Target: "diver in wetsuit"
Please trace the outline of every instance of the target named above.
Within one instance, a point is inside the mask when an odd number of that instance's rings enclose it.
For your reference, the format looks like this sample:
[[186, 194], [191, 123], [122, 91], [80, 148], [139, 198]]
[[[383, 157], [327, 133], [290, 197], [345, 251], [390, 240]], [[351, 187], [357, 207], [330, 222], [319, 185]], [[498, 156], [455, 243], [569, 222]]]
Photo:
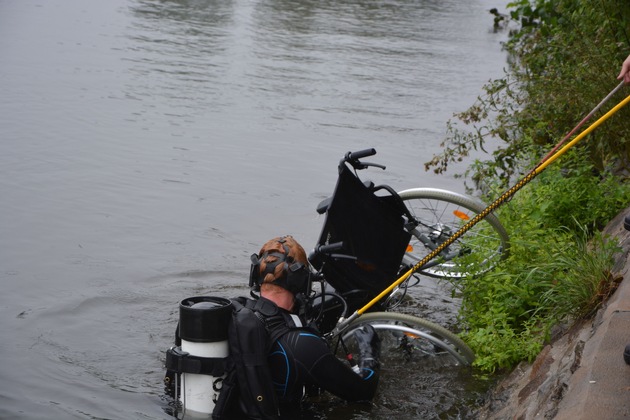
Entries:
[[281, 413], [295, 408], [303, 398], [305, 386], [320, 388], [348, 401], [364, 401], [371, 400], [376, 392], [379, 376], [379, 339], [374, 329], [369, 326], [355, 332], [357, 341], [360, 345], [358, 369], [353, 370], [348, 363], [340, 360], [334, 355], [323, 338], [316, 332], [302, 326], [303, 320], [293, 313], [297, 310], [296, 294], [307, 293], [310, 287], [310, 271], [307, 258], [303, 248], [289, 235], [270, 240], [264, 244], [259, 253], [252, 256], [252, 264], [250, 284], [260, 287], [261, 303], [279, 307], [282, 318], [274, 317], [271, 322], [284, 322], [290, 329], [273, 343], [268, 359]]

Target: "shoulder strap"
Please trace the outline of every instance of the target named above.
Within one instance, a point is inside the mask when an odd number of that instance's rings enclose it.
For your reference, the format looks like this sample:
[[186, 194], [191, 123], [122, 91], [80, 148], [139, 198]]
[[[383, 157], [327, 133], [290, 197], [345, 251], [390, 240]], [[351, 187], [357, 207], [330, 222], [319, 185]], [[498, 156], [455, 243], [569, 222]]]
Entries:
[[228, 341], [230, 354], [235, 366], [239, 392], [248, 418], [255, 419], [276, 419], [279, 415], [278, 402], [274, 390], [272, 378], [267, 361], [269, 336], [266, 326], [256, 312], [250, 308], [251, 300], [233, 300], [234, 308], [228, 329]]
[[258, 300], [250, 304], [252, 309], [264, 325], [269, 335], [269, 351], [274, 343], [285, 334], [294, 329], [303, 327], [302, 322], [298, 316], [281, 309], [272, 302], [265, 299], [258, 299]]

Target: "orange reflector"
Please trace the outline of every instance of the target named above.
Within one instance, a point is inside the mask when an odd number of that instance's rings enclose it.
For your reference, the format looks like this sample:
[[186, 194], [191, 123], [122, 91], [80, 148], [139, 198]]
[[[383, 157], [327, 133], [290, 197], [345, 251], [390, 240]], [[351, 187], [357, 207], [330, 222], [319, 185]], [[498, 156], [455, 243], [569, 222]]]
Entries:
[[404, 335], [408, 337], [413, 339], [417, 339], [421, 337], [420, 336], [416, 334], [408, 333], [410, 332], [405, 332]]
[[408, 244], [406, 250], [406, 252], [413, 252], [413, 248], [414, 249], [412, 245], [410, 244]]
[[459, 210], [454, 210], [453, 213], [455, 216], [463, 220], [469, 220], [469, 216], [463, 212]]

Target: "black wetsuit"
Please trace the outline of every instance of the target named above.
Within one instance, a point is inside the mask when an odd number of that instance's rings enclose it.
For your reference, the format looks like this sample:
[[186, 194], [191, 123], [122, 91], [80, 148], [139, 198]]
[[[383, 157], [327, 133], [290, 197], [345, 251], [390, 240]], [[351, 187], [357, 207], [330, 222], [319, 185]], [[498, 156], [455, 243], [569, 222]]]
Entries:
[[303, 396], [304, 386], [315, 386], [325, 390], [343, 399], [350, 401], [370, 400], [374, 396], [378, 383], [378, 373], [367, 369], [358, 374], [351, 369], [348, 363], [337, 358], [329, 348], [325, 340], [314, 332], [303, 328], [295, 327], [282, 336], [273, 344], [271, 352], [268, 358], [275, 389], [281, 406], [299, 404]]
[[[241, 309], [235, 310], [245, 324], [243, 330], [234, 329], [231, 324], [234, 344], [241, 340], [249, 345], [234, 353], [235, 359], [230, 362], [231, 366], [223, 383], [223, 388], [212, 418], [226, 419], [263, 418], [295, 418], [300, 409], [305, 387], [323, 389], [347, 401], [361, 401], [373, 399], [378, 383], [378, 363], [368, 363], [369, 356], [358, 362], [366, 368], [358, 373], [353, 372], [348, 363], [337, 358], [329, 348], [325, 340], [313, 330], [301, 327], [302, 322], [297, 316], [277, 307], [272, 301], [261, 297], [257, 300], [237, 298], [232, 303]], [[265, 398], [261, 405], [252, 404], [252, 399], [263, 394], [260, 389], [270, 390], [273, 385], [276, 398]], [[167, 391], [175, 399], [175, 372], [167, 370]], [[261, 342], [267, 340], [267, 365], [262, 367], [257, 363], [264, 360], [264, 346]], [[182, 345], [178, 327], [176, 334], [176, 346]], [[257, 328], [265, 329], [262, 335]]]

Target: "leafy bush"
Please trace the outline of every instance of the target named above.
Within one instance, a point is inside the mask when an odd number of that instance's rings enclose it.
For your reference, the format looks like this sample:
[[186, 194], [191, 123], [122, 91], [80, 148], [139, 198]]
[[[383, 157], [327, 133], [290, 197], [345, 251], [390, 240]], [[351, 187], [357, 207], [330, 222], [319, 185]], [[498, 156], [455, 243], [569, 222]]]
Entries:
[[594, 229], [602, 228], [622, 209], [630, 202], [630, 187], [609, 172], [601, 174], [595, 169], [588, 158], [574, 151], [561, 158], [542, 172], [536, 179], [536, 185], [524, 194], [528, 200], [526, 212], [533, 218], [539, 221], [543, 227], [554, 228], [561, 226], [568, 227], [578, 231], [580, 226], [592, 226], [588, 233], [593, 233]]
[[604, 225], [630, 202], [630, 185], [617, 182], [612, 175], [602, 178], [592, 176], [592, 168], [586, 163], [579, 165], [579, 156], [570, 156], [570, 167], [551, 166], [517, 193], [510, 202], [501, 208], [498, 216], [510, 234], [511, 249], [509, 258], [496, 269], [479, 277], [462, 279], [457, 285], [462, 297], [461, 321], [466, 331], [463, 336], [478, 357], [475, 364], [482, 369], [493, 371], [498, 368], [507, 368], [522, 360], [531, 360], [538, 354], [551, 327], [558, 322], [592, 315], [616, 287], [618, 281], [611, 273], [615, 253], [620, 250], [614, 241], [606, 242], [596, 228]]
[[[483, 149], [491, 142], [499, 142], [498, 148], [484, 165], [482, 172], [472, 175], [473, 179], [482, 179], [486, 176], [494, 174], [506, 182], [520, 170], [519, 153], [526, 149], [537, 151], [538, 159], [560, 140], [618, 84], [616, 77], [622, 61], [630, 52], [630, 11], [625, 0], [602, 0], [595, 2], [584, 0], [521, 0], [510, 3], [512, 24], [520, 25], [506, 45], [511, 64], [503, 78], [489, 82], [475, 104], [466, 111], [457, 114], [447, 125], [448, 134], [443, 143], [443, 152], [424, 165], [439, 173], [446, 170], [450, 162], [459, 161], [468, 155], [471, 150]], [[592, 133], [577, 147], [585, 150], [594, 168], [600, 171], [630, 169], [630, 107], [626, 107]], [[603, 109], [591, 119], [592, 123], [613, 105]], [[617, 103], [622, 98], [619, 93], [607, 105]]]

